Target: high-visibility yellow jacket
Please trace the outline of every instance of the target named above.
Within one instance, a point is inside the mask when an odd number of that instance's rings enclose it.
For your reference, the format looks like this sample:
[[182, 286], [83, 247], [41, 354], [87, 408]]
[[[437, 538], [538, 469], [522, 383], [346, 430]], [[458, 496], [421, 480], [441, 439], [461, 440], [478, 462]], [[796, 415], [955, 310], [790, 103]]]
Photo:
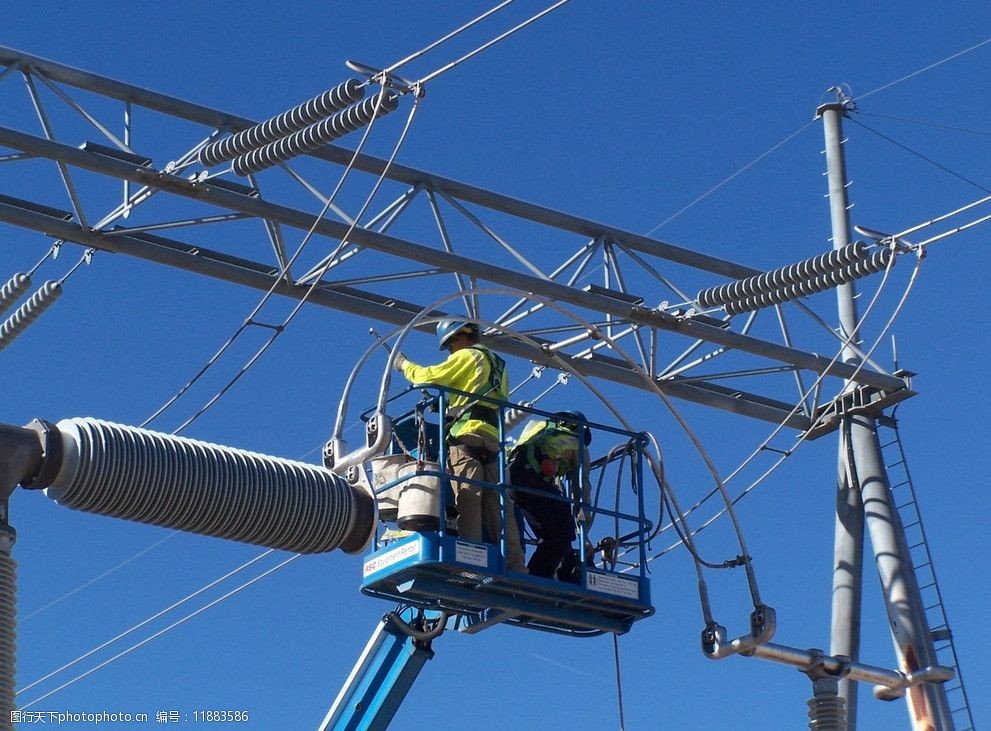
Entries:
[[[504, 361], [485, 347], [477, 344], [459, 350], [451, 354], [444, 362], [431, 366], [423, 367], [408, 360], [403, 367], [403, 374], [411, 383], [437, 385], [475, 394], [476, 399], [450, 393], [446, 417], [453, 420], [448, 434], [454, 439], [469, 434], [475, 434], [498, 441], [499, 437], [498, 421], [499, 415], [497, 406], [480, 398], [485, 396], [504, 401], [508, 399], [509, 385]], [[474, 418], [483, 414], [489, 418]]]
[[[543, 477], [544, 481], [559, 487], [563, 477], [569, 478], [572, 498], [579, 497], [578, 480], [578, 467], [580, 450], [578, 437], [574, 432], [563, 428], [553, 421], [533, 419], [526, 425], [510, 455], [511, 460], [519, 458], [525, 459], [537, 477]], [[587, 449], [584, 454], [584, 473], [580, 492], [582, 501], [588, 502], [590, 498], [590, 485], [587, 477], [591, 464]], [[544, 460], [550, 460], [553, 464], [554, 475], [544, 468]], [[591, 516], [589, 516], [586, 525], [591, 526]]]

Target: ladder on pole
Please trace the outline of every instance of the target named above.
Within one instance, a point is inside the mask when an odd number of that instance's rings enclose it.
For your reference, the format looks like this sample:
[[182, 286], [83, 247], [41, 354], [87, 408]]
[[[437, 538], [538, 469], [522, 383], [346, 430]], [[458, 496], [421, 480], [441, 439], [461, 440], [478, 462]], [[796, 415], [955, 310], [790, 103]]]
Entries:
[[922, 600], [934, 647], [939, 664], [953, 668], [956, 674], [954, 679], [946, 683], [945, 690], [951, 706], [951, 713], [956, 731], [974, 731], [974, 722], [942, 596], [939, 586], [908, 465], [904, 447], [900, 438], [896, 418], [892, 416], [883, 415], [878, 418], [878, 425], [887, 429], [887, 434], [880, 433], [882, 452], [889, 476], [893, 498], [903, 524], [905, 537]]

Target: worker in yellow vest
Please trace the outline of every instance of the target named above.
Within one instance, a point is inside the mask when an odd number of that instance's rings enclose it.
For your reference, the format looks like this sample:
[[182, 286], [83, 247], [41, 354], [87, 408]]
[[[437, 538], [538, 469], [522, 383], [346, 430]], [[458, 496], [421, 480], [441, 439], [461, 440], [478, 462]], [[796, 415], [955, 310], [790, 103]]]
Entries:
[[[573, 570], [562, 571], [562, 561], [570, 556], [572, 544], [576, 537], [576, 518], [586, 521], [584, 512], [575, 513], [571, 500], [581, 499], [587, 503], [589, 498], [588, 471], [588, 452], [579, 447], [579, 438], [587, 449], [591, 441], [591, 434], [584, 414], [577, 411], [564, 411], [547, 420], [535, 419], [528, 423], [510, 454], [509, 471], [511, 485], [529, 490], [514, 490], [514, 498], [538, 540], [536, 549], [528, 564], [529, 574], [575, 581]], [[584, 461], [584, 477], [579, 490], [579, 461]], [[569, 500], [564, 500], [563, 484], [566, 480], [570, 488]], [[584, 451], [584, 460], [578, 456]]]
[[[504, 360], [481, 344], [478, 325], [464, 320], [446, 319], [437, 324], [438, 347], [450, 353], [443, 363], [425, 367], [412, 362], [402, 352], [396, 355], [394, 365], [411, 383], [436, 385], [460, 390], [473, 396], [450, 394], [445, 418], [448, 467], [459, 515], [457, 522], [459, 537], [481, 542], [483, 525], [490, 541], [496, 542], [500, 533], [499, 491], [459, 481], [460, 477], [495, 485], [499, 484], [499, 467], [500, 443], [498, 406], [483, 400], [486, 396], [503, 401], [508, 400], [508, 382]], [[511, 498], [506, 494], [506, 567], [511, 571], [526, 573], [519, 530]]]

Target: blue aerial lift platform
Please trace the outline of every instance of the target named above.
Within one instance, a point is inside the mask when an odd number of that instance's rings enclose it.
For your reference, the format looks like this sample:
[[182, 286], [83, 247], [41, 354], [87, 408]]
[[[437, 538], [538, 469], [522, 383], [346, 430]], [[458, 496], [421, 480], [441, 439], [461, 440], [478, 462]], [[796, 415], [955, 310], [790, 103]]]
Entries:
[[[612, 438], [599, 457], [584, 454], [587, 448], [579, 439], [578, 483], [590, 486], [587, 500], [580, 489], [554, 498], [569, 502], [573, 516], [592, 516], [592, 528], [577, 520], [579, 555], [585, 554], [569, 582], [508, 571], [505, 559], [505, 511], [513, 492], [527, 489], [508, 484], [506, 464], [511, 438], [501, 433], [499, 484], [491, 484], [454, 476], [447, 471], [446, 447], [439, 423], [429, 415], [446, 412], [446, 400], [458, 391], [432, 386], [410, 388], [389, 401], [420, 396], [415, 405], [391, 421], [393, 432], [388, 453], [370, 459], [365, 476], [377, 499], [380, 528], [363, 565], [361, 592], [399, 603], [399, 609], [383, 617], [320, 729], [385, 729], [424, 663], [433, 656], [431, 641], [447, 629], [470, 634], [501, 624], [579, 637], [627, 633], [634, 622], [653, 614], [645, 548], [656, 524], [644, 516], [643, 462], [647, 436], [591, 422], [581, 425], [596, 435], [597, 446]], [[500, 493], [500, 535], [485, 543], [458, 537], [451, 481], [458, 480]], [[499, 409], [501, 424], [509, 423], [506, 413], [514, 409], [517, 423], [526, 416], [547, 421], [555, 414], [485, 398], [486, 405]], [[588, 533], [612, 533], [595, 540]], [[536, 543], [524, 536], [524, 545]]]

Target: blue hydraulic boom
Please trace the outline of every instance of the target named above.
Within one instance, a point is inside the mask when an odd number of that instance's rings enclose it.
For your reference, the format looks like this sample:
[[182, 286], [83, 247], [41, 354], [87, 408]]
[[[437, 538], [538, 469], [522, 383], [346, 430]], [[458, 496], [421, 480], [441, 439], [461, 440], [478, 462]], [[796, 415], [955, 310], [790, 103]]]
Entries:
[[375, 731], [386, 729], [425, 663], [434, 656], [430, 642], [444, 631], [447, 616], [442, 614], [429, 621], [422, 612], [407, 608], [386, 614], [379, 623], [320, 727], [320, 731]]

